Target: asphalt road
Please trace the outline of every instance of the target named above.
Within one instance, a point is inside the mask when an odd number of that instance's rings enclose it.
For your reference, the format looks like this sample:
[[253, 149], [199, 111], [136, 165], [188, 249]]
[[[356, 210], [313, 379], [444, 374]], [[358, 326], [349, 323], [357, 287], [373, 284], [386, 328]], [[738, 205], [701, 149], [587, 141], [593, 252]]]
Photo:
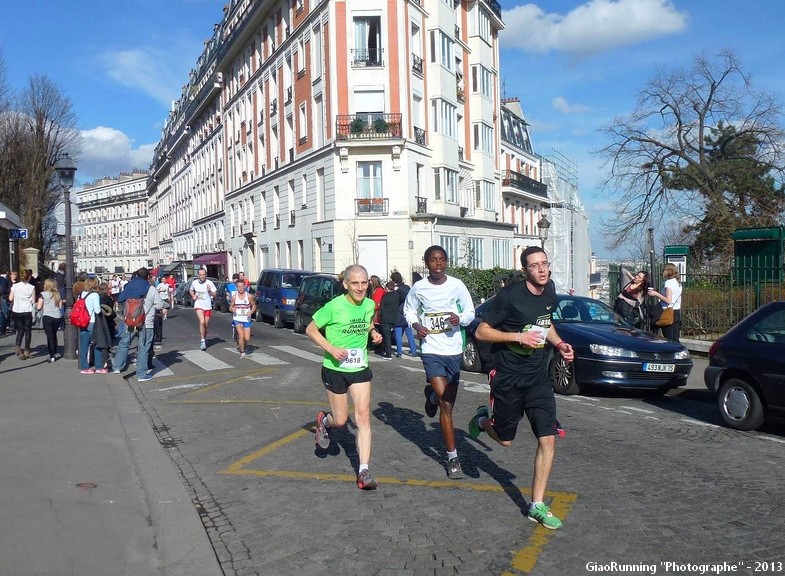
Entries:
[[460, 481], [447, 480], [440, 424], [423, 413], [424, 376], [419, 359], [373, 360], [372, 430], [374, 435], [371, 467], [381, 486], [374, 492], [359, 492], [354, 483], [357, 460], [353, 427], [335, 432], [329, 450], [314, 448], [312, 427], [315, 413], [327, 405], [319, 379], [320, 352], [306, 337], [256, 322], [252, 358], [241, 361], [230, 340], [229, 315], [214, 315], [206, 352], [199, 352], [194, 311], [177, 309], [165, 323], [165, 342], [155, 361], [159, 369], [152, 381], [141, 383], [128, 379], [193, 498], [226, 575], [377, 574], [383, 575], [498, 574], [560, 575], [653, 573], [662, 574], [701, 573], [701, 566], [720, 565], [702, 573], [756, 574], [785, 572], [785, 503], [779, 471], [785, 442], [782, 425], [768, 426], [765, 432], [740, 433], [723, 427], [701, 379], [705, 360], [698, 358], [687, 387], [656, 399], [635, 391], [593, 391], [586, 396], [557, 397], [558, 415], [568, 435], [557, 443], [557, 456], [547, 495], [553, 511], [564, 520], [564, 529], [553, 533], [527, 520], [524, 512], [529, 501], [534, 439], [524, 421], [513, 448], [503, 449], [484, 436], [472, 442], [464, 431], [476, 407], [486, 401], [488, 388], [481, 374], [464, 374], [455, 412], [458, 446], [466, 478]]

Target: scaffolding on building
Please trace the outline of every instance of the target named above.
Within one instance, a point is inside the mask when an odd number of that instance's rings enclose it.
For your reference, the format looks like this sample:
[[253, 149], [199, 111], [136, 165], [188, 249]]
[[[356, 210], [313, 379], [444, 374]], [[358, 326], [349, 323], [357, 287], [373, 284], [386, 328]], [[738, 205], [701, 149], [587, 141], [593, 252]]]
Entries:
[[589, 295], [589, 281], [591, 269], [591, 250], [588, 226], [589, 220], [584, 206], [579, 196], [577, 164], [558, 150], [552, 150], [550, 156], [541, 156], [543, 181], [548, 186], [549, 196], [548, 205], [550, 210], [548, 218], [551, 222], [546, 248], [551, 264], [552, 278], [556, 284], [557, 292], [568, 292], [572, 290], [579, 295]]

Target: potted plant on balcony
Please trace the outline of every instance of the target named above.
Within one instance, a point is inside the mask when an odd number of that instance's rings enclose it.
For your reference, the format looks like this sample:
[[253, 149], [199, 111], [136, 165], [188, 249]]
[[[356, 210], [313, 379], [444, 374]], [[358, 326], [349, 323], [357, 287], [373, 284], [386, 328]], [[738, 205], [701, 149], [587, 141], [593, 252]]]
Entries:
[[365, 120], [359, 116], [357, 116], [351, 121], [350, 126], [350, 132], [353, 134], [359, 134], [363, 132], [365, 128], [366, 124]]
[[381, 134], [389, 132], [389, 123], [380, 117], [373, 120], [373, 126], [374, 132]]

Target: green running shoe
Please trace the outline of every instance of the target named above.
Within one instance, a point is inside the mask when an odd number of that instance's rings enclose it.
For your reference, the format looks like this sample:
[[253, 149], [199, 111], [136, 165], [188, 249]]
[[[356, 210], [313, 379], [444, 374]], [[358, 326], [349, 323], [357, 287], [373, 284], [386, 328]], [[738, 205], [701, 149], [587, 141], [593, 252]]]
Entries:
[[483, 430], [479, 425], [478, 421], [480, 417], [490, 418], [490, 409], [486, 406], [479, 406], [475, 414], [470, 421], [468, 427], [469, 435], [471, 439], [477, 439]]
[[528, 517], [531, 521], [540, 523], [543, 526], [548, 529], [555, 530], [561, 528], [562, 524], [561, 520], [553, 515], [550, 511], [549, 507], [543, 503], [539, 503], [534, 508], [530, 507], [528, 513]]

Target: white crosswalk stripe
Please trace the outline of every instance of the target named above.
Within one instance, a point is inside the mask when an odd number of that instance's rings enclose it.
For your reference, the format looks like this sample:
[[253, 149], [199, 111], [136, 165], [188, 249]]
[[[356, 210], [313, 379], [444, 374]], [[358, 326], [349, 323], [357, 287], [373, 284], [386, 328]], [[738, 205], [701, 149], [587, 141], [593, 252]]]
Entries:
[[154, 377], [162, 377], [171, 376], [175, 373], [165, 365], [156, 357], [153, 357], [152, 363], [154, 368], [152, 376]]
[[203, 370], [207, 371], [211, 371], [234, 368], [233, 366], [222, 361], [216, 358], [207, 352], [199, 350], [191, 350], [187, 351], [180, 351], [180, 355]]
[[321, 363], [323, 362], [323, 356], [301, 350], [301, 349], [291, 346], [270, 346], [270, 348], [274, 349], [296, 356], [305, 360]]
[[[246, 355], [246, 359], [250, 360], [259, 364], [268, 366], [277, 365], [287, 365], [291, 363], [285, 361], [264, 353], [258, 350], [254, 350]], [[235, 348], [231, 348], [227, 347], [225, 349], [239, 356], [240, 352]]]

